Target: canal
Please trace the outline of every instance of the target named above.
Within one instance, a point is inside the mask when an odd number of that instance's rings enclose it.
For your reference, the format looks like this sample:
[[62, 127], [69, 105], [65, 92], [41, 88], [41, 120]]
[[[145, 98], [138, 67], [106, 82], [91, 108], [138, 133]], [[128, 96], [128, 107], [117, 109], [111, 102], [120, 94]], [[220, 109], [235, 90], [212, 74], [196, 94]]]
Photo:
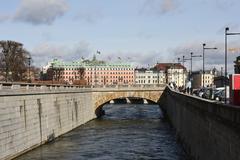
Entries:
[[168, 122], [162, 120], [163, 116], [162, 112], [157, 105], [127, 104], [128, 105], [114, 104], [109, 104], [104, 107], [106, 115], [100, 118], [91, 121], [62, 136], [53, 142], [42, 146], [25, 154], [15, 160], [89, 160], [87, 159], [94, 160], [132, 160], [139, 159], [146, 160], [150, 159], [163, 160], [185, 160], [187, 157], [183, 150], [181, 145], [176, 141], [175, 131]]

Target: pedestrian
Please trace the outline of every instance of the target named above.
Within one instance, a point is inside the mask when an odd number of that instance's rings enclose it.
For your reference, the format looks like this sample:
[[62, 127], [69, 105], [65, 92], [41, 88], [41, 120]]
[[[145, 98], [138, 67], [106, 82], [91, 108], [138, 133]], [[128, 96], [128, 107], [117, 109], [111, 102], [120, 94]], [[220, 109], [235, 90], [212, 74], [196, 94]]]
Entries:
[[187, 94], [190, 94], [191, 92], [191, 81], [189, 80], [186, 85]]

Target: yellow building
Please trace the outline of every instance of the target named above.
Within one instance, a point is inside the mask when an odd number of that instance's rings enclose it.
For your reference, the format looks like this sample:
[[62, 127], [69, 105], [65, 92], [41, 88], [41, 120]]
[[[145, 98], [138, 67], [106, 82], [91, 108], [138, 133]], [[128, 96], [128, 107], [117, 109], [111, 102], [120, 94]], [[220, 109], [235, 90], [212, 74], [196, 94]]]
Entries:
[[203, 72], [201, 71], [193, 72], [192, 75], [192, 87], [195, 88], [199, 88], [203, 87], [204, 84], [205, 87], [209, 87], [214, 85], [214, 75], [212, 70], [208, 71], [205, 71], [205, 73], [203, 77]]

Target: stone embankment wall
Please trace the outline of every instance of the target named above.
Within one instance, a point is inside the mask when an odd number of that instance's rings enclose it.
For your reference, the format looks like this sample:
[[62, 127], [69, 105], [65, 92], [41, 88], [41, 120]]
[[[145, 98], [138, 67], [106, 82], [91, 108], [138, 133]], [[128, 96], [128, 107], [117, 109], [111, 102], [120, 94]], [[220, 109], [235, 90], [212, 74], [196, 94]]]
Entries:
[[6, 83], [8, 84], [0, 85], [0, 160], [11, 159], [53, 139], [95, 118], [101, 115], [101, 106], [114, 98], [129, 97], [139, 97], [149, 99], [156, 102], [159, 98], [165, 86], [123, 86], [92, 88], [80, 88], [77, 86], [61, 86], [56, 85], [44, 86], [32, 84], [18, 84]]
[[11, 159], [27, 151], [47, 142], [52, 140], [57, 137], [95, 118], [95, 112], [93, 108], [91, 92], [73, 93], [63, 93], [34, 93], [22, 95], [17, 94], [5, 95], [0, 95], [0, 159]]
[[177, 134], [184, 145], [187, 152], [191, 155], [197, 160], [240, 160], [240, 108], [236, 106], [226, 105], [211, 101], [201, 99], [197, 97], [185, 95], [166, 88], [161, 97], [159, 103], [166, 113], [172, 124], [176, 129]]

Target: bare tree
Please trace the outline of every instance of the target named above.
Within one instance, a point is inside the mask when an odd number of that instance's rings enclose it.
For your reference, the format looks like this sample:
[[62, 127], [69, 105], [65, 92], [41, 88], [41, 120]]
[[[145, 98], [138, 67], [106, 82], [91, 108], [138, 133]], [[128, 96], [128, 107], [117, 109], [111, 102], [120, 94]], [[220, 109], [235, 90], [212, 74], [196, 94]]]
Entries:
[[77, 73], [75, 73], [79, 75], [78, 78], [73, 81], [73, 84], [78, 85], [86, 85], [87, 83], [84, 77], [85, 75], [85, 68], [81, 67], [77, 68], [76, 67]]
[[24, 73], [26, 73], [28, 66], [28, 58], [30, 57], [30, 53], [26, 50], [23, 48], [23, 44], [17, 42], [11, 41], [0, 41], [0, 64], [1, 74], [7, 82], [8, 80], [13, 81], [21, 81], [25, 79], [26, 77]]
[[53, 76], [55, 80], [59, 82], [60, 81], [62, 80], [62, 76], [64, 71], [64, 68], [60, 67], [58, 68], [53, 68], [53, 72], [54, 76]]
[[85, 68], [81, 67], [80, 67], [76, 69], [78, 70], [77, 71], [79, 75], [79, 80], [83, 80], [85, 75]]

